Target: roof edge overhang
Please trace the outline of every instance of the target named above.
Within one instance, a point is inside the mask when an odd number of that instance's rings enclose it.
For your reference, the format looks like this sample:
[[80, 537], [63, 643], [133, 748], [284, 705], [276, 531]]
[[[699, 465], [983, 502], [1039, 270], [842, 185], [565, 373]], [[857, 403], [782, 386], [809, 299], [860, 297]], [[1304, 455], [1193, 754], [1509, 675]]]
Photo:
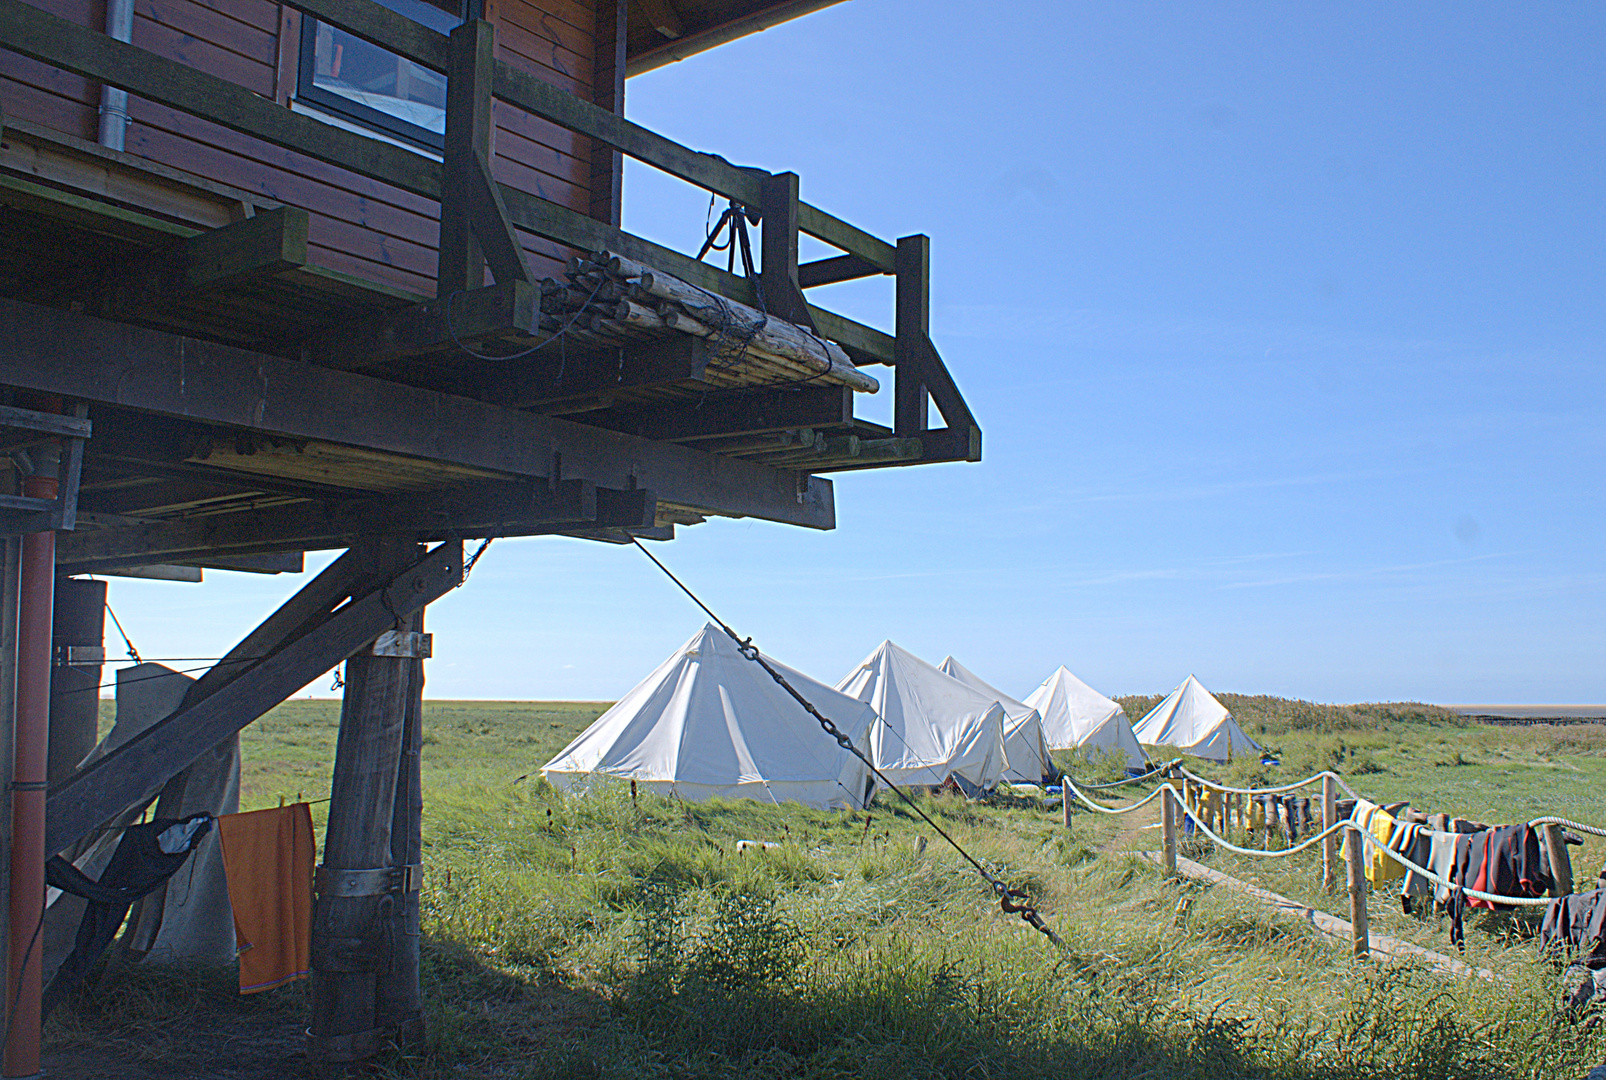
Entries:
[[675, 39], [665, 40], [663, 44], [627, 57], [626, 77], [635, 76], [662, 67], [716, 47], [839, 3], [844, 0], [784, 0], [759, 11], [724, 21]]

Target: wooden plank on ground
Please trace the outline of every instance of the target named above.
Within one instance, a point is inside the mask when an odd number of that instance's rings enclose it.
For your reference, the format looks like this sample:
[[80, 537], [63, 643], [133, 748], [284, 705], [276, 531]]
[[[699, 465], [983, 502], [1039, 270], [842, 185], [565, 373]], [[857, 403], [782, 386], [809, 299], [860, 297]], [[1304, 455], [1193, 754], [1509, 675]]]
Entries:
[[[1351, 923], [1178, 855], [1177, 871], [1192, 878], [1239, 892], [1306, 923], [1314, 928], [1347, 944], [1351, 941]], [[1442, 973], [1463, 977], [1476, 977], [1490, 981], [1496, 980], [1493, 972], [1414, 944], [1374, 933], [1369, 936], [1372, 953], [1393, 959], [1418, 961]], [[1160, 855], [1154, 852], [1133, 852], [1139, 857], [1159, 865]]]

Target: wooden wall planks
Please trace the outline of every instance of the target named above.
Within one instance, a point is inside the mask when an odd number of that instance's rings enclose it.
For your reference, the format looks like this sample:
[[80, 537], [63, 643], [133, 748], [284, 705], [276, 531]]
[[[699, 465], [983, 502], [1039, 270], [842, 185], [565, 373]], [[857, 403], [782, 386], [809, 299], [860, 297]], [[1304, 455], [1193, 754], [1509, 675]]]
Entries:
[[[127, 151], [312, 212], [308, 256], [314, 264], [425, 295], [434, 294], [438, 204], [135, 97], [131, 102]], [[273, 0], [136, 0], [133, 43], [287, 104], [294, 95], [299, 51], [299, 15]], [[613, 26], [619, 0], [487, 0], [485, 16], [497, 26], [499, 58], [553, 85], [618, 112], [622, 104], [612, 72]], [[583, 213], [599, 216], [594, 189], [604, 208], [618, 203], [590, 140], [498, 102], [494, 114], [494, 171], [499, 179]], [[98, 125], [99, 85], [0, 50], [0, 102], [5, 114], [93, 140]], [[80, 24], [100, 28], [105, 8], [96, 0], [31, 0], [36, 6]], [[557, 275], [571, 252], [541, 238], [520, 234], [536, 275]], [[599, 6], [602, 10], [603, 58], [597, 58]], [[593, 95], [599, 76], [607, 82]]]

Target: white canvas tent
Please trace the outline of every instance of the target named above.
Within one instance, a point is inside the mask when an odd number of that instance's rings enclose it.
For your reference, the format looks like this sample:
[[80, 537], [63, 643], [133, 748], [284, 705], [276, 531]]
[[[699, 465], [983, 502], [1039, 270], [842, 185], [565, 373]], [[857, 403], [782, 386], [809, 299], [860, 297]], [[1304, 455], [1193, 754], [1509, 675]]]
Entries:
[[1062, 665], [1024, 701], [1041, 714], [1045, 738], [1050, 749], [1057, 750], [1085, 747], [1090, 750], [1105, 750], [1124, 754], [1130, 767], [1139, 768], [1145, 764], [1146, 758], [1123, 707], [1087, 685]]
[[982, 694], [996, 699], [1004, 710], [1006, 769], [1004, 775], [1005, 780], [1038, 783], [1055, 771], [1043, 731], [1043, 726], [1038, 710], [999, 691], [971, 672], [950, 655], [944, 660], [940, 670]]
[[1258, 752], [1262, 748], [1245, 734], [1227, 709], [1191, 675], [1136, 725], [1135, 733], [1143, 744], [1172, 746], [1190, 755], [1225, 762], [1235, 753]]
[[837, 689], [873, 707], [880, 719], [871, 736], [872, 760], [892, 783], [936, 786], [951, 775], [979, 789], [995, 788], [1007, 765], [1004, 743], [1004, 710], [994, 696], [976, 691], [887, 640], [837, 684]]
[[[813, 718], [755, 662], [743, 657], [726, 633], [709, 623], [540, 770], [559, 790], [573, 790], [600, 776], [633, 780], [642, 787], [699, 802], [716, 796], [750, 798], [765, 802], [789, 801], [822, 808], [861, 807], [871, 791], [867, 767], [828, 737]], [[877, 716], [870, 707], [767, 657], [771, 664], [862, 750]]]

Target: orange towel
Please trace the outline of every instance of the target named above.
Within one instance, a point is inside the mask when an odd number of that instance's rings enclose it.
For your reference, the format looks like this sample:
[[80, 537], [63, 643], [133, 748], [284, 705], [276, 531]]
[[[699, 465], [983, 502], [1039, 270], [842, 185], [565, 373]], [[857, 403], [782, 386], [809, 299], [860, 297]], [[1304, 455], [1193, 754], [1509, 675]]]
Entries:
[[309, 804], [297, 803], [284, 807], [217, 817], [229, 897], [233, 909], [239, 955], [240, 993], [245, 994], [269, 989], [309, 974], [314, 872], [316, 855]]

